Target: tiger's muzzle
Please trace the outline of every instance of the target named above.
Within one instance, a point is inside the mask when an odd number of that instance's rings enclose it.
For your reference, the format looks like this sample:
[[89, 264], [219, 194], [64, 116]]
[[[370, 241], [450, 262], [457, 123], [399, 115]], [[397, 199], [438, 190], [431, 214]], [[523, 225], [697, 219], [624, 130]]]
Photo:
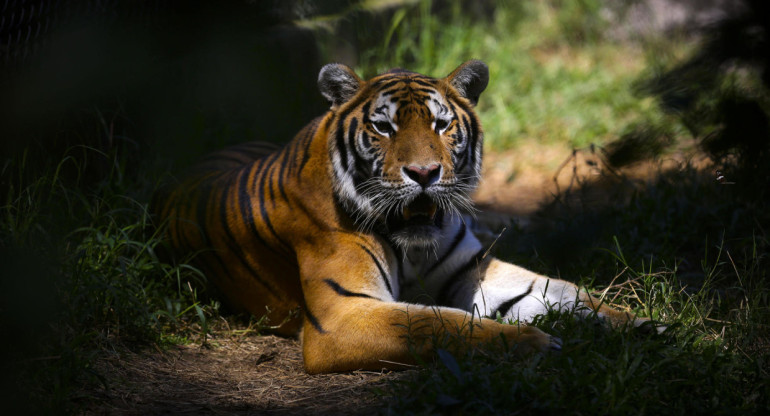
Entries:
[[432, 197], [423, 192], [402, 208], [404, 209], [393, 211], [387, 218], [387, 225], [391, 238], [402, 247], [432, 245], [441, 236], [441, 226], [443, 222], [444, 214]]

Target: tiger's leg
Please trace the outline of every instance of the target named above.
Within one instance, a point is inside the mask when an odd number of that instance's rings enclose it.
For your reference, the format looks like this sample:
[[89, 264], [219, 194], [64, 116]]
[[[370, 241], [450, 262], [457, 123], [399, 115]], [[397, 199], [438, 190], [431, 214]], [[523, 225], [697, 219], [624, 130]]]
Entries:
[[570, 282], [546, 277], [509, 263], [493, 258], [485, 269], [482, 277], [474, 290], [471, 303], [472, 307], [478, 307], [483, 315], [493, 317], [498, 314], [503, 317], [529, 322], [537, 315], [545, 313], [550, 308], [574, 312], [581, 316], [586, 316], [595, 312], [597, 317], [606, 321], [613, 327], [622, 327], [628, 325], [639, 326], [649, 320], [645, 318], [639, 318], [627, 312], [617, 310], [605, 304]]
[[[530, 323], [536, 315], [544, 314], [551, 308], [567, 311], [573, 311], [582, 316], [596, 312], [597, 316], [615, 327], [623, 326], [630, 322], [637, 327], [648, 320], [609, 307], [572, 283], [539, 275], [521, 267], [492, 258], [462, 220], [452, 219], [445, 225], [448, 235], [453, 236], [451, 247], [447, 248], [440, 247], [437, 251], [441, 254], [425, 275], [427, 293], [438, 303], [470, 311], [477, 310], [483, 316], [495, 317], [498, 313], [503, 317]], [[451, 273], [442, 273], [446, 269], [454, 271]]]
[[[403, 368], [400, 364], [414, 363], [414, 353], [420, 356], [428, 356], [435, 346], [430, 340], [447, 335], [465, 336], [472, 344], [488, 342], [503, 336], [523, 352], [559, 349], [558, 341], [536, 328], [524, 325], [516, 326], [499, 324], [493, 320], [480, 318], [468, 312], [454, 308], [425, 306], [396, 302], [392, 293], [397, 279], [390, 279], [391, 263], [385, 260], [386, 252], [373, 246], [366, 246], [340, 239], [327, 244], [329, 252], [319, 253], [312, 249], [298, 251], [306, 309], [302, 337], [305, 368], [309, 373], [335, 372], [362, 369]], [[455, 343], [458, 349], [463, 343]]]

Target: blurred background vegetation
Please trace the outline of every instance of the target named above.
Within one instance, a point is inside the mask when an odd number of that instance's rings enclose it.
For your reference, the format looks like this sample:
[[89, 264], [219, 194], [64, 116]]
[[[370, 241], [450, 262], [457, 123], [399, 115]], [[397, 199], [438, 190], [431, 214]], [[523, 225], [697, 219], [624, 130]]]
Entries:
[[[768, 162], [770, 57], [768, 4], [760, 0], [551, 0], [533, 1], [459, 0], [270, 0], [211, 2], [185, 1], [0, 1], [0, 306], [0, 330], [9, 337], [2, 345], [2, 399], [23, 409], [74, 411], [73, 391], [82, 384], [101, 380], [88, 364], [95, 354], [115, 342], [165, 343], [204, 341], [212, 317], [219, 313], [217, 301], [200, 295], [205, 277], [184, 263], [166, 264], [154, 253], [161, 242], [147, 214], [147, 201], [157, 185], [211, 150], [243, 141], [262, 140], [285, 143], [307, 122], [328, 108], [315, 87], [318, 70], [325, 62], [345, 62], [365, 78], [395, 66], [442, 77], [467, 59], [482, 59], [490, 65], [490, 85], [477, 108], [485, 127], [487, 155], [527, 147], [535, 158], [555, 147], [560, 150], [544, 164], [542, 175], [553, 175], [572, 149], [598, 149], [602, 181], [583, 181], [548, 200], [527, 220], [528, 227], [513, 227], [498, 244], [500, 255], [544, 272], [620, 293], [624, 305], [660, 319], [700, 325], [703, 337], [714, 337], [713, 320], [740, 323], [726, 328], [747, 347], [761, 344], [768, 320], [767, 266], [770, 166]], [[622, 170], [644, 161], [664, 160], [685, 153], [678, 167], [640, 181], [627, 178]], [[703, 304], [688, 313], [682, 290], [703, 294]], [[630, 285], [618, 288], [612, 279], [637, 269]], [[582, 196], [597, 189], [606, 193], [600, 202], [587, 203]], [[767, 365], [761, 364], [758, 376], [767, 377]], [[29, 394], [47, 399], [28, 401]]]

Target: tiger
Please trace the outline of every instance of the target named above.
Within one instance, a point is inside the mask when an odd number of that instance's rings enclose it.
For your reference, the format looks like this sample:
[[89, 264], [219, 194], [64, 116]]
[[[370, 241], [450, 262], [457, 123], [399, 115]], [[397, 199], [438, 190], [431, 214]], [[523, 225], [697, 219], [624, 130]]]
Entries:
[[279, 149], [260, 143], [244, 143], [212, 154], [153, 202], [156, 217], [165, 224], [166, 239], [176, 254], [196, 253], [196, 263], [231, 307], [281, 323], [276, 334], [300, 337], [305, 371], [310, 374], [362, 370], [402, 369], [432, 354], [446, 337], [463, 337], [473, 348], [502, 338], [520, 354], [561, 350], [561, 340], [527, 323], [552, 308], [594, 316], [614, 326], [640, 325], [647, 320], [609, 307], [568, 281], [543, 276], [493, 257], [471, 230], [472, 193], [480, 181], [483, 149], [483, 130], [474, 110], [489, 81], [489, 68], [484, 62], [471, 59], [441, 79], [397, 68], [363, 81], [350, 67], [337, 63], [323, 65], [318, 77], [319, 91], [331, 103], [327, 113], [311, 121], [287, 144]]

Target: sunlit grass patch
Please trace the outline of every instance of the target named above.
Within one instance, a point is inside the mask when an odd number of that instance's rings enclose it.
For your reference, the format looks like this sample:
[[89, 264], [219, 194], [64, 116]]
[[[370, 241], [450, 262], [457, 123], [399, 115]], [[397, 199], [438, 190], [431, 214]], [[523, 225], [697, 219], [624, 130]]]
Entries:
[[[422, 1], [417, 5], [398, 10], [392, 18], [391, 25], [380, 46], [364, 51], [355, 70], [367, 77], [394, 67], [401, 67], [435, 76], [444, 76], [466, 59], [481, 59], [490, 66], [490, 85], [480, 101], [478, 110], [485, 128], [488, 148], [499, 149], [515, 146], [523, 141], [563, 143], [570, 147], [580, 148], [592, 143], [603, 144], [617, 138], [625, 126], [634, 123], [669, 124], [652, 100], [635, 94], [634, 84], [647, 68], [651, 54], [680, 55], [693, 46], [681, 41], [661, 43], [651, 39], [645, 42], [622, 42], [610, 38], [605, 34], [610, 25], [606, 18], [600, 16], [601, 2], [527, 2], [499, 5], [488, 21], [471, 20], [456, 8], [441, 15], [431, 14], [430, 1]], [[594, 22], [591, 28], [585, 28], [588, 21]]]

